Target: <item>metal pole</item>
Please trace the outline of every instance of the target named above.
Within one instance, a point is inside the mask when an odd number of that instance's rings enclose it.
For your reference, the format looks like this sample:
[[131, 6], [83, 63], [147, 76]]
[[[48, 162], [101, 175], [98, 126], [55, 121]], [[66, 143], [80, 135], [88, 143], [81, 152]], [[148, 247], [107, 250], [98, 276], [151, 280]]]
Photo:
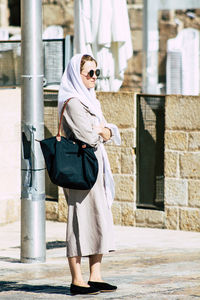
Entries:
[[36, 141], [44, 138], [43, 95], [43, 64], [42, 41], [42, 0], [21, 0], [21, 12], [22, 48], [22, 63], [23, 67], [22, 84], [22, 158], [21, 162], [22, 170], [21, 215], [21, 262], [27, 263], [40, 262], [44, 262], [46, 254], [45, 235], [45, 183], [44, 162], [41, 151], [39, 142]]

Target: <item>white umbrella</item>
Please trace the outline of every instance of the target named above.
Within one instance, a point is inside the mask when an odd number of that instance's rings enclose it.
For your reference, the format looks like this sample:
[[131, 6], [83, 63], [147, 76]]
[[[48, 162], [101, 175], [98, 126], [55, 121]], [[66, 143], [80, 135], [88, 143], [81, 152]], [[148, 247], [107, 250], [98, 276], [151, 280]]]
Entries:
[[127, 66], [127, 61], [132, 55], [133, 51], [132, 47], [130, 30], [126, 0], [75, 0], [75, 28], [74, 41], [75, 53], [87, 53], [93, 55], [96, 59], [98, 63], [98, 66], [101, 70], [101, 76], [97, 83], [97, 90], [108, 91], [118, 91], [124, 79], [124, 72]]

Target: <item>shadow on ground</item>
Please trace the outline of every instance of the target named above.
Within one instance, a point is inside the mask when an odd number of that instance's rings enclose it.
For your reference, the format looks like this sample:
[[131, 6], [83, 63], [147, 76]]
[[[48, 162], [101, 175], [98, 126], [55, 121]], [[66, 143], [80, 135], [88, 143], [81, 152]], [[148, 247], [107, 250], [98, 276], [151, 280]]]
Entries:
[[50, 241], [52, 242], [48, 242], [47, 241], [46, 246], [47, 251], [48, 249], [52, 249], [66, 247], [66, 242], [64, 241]]
[[14, 281], [0, 281], [0, 292], [13, 291], [29, 292], [36, 293], [56, 294], [58, 294], [71, 295], [69, 287], [59, 286], [41, 285], [37, 285], [21, 284]]

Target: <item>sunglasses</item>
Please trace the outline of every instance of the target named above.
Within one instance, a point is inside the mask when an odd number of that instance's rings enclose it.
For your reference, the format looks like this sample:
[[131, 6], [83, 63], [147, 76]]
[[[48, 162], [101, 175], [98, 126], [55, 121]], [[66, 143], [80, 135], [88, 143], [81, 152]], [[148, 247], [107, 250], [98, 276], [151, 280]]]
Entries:
[[[94, 75], [94, 74], [98, 77], [100, 74], [100, 69], [96, 69], [96, 71], [92, 70], [89, 71], [86, 77], [89, 76], [91, 79]], [[83, 74], [82, 74], [82, 75], [86, 76]]]

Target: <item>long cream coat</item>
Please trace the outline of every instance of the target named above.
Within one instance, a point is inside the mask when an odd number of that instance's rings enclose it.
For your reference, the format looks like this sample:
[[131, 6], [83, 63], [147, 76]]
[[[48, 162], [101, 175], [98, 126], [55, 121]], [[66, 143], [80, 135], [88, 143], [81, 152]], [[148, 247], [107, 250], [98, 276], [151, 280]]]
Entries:
[[95, 254], [104, 254], [109, 252], [115, 250], [114, 240], [112, 212], [108, 205], [105, 194], [103, 175], [103, 162], [99, 144], [104, 140], [94, 131], [93, 126], [95, 125], [96, 117], [89, 112], [86, 106], [85, 106], [76, 98], [72, 98], [68, 103], [65, 110], [62, 124], [63, 134], [67, 137], [74, 137], [87, 143], [96, 148], [95, 154], [98, 160], [99, 167], [99, 171], [96, 183], [91, 190], [84, 191], [82, 190], [71, 190], [64, 189], [68, 206], [67, 238], [66, 236], [67, 246], [67, 257], [80, 256], [87, 256]]

